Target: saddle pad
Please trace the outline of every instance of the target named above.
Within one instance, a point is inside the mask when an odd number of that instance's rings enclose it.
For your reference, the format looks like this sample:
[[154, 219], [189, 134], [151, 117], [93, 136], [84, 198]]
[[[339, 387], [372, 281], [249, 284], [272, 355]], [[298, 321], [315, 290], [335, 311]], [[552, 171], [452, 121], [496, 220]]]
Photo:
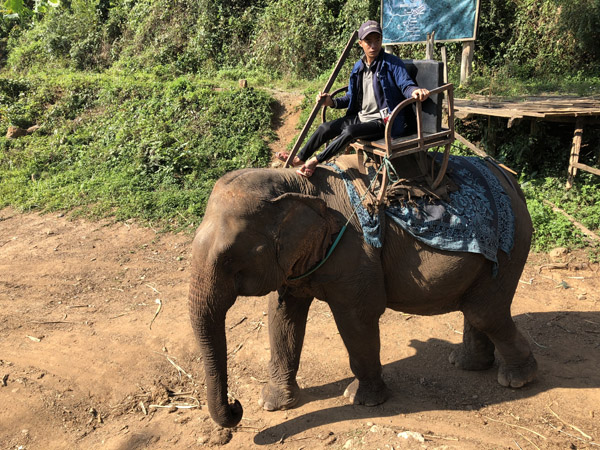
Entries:
[[510, 255], [513, 246], [514, 232], [514, 218], [510, 200], [499, 181], [483, 160], [477, 157], [450, 156], [447, 174], [460, 189], [449, 194], [449, 201], [421, 198], [407, 202], [403, 201], [391, 203], [385, 210], [385, 215], [380, 213], [369, 213], [362, 203], [359, 194], [348, 176], [334, 163], [330, 164], [344, 179], [350, 200], [356, 212], [362, 228], [365, 241], [375, 247], [383, 246], [384, 215], [392, 220], [420, 241], [430, 246], [441, 250], [478, 253], [494, 263], [495, 271], [497, 266], [497, 254], [499, 249]]

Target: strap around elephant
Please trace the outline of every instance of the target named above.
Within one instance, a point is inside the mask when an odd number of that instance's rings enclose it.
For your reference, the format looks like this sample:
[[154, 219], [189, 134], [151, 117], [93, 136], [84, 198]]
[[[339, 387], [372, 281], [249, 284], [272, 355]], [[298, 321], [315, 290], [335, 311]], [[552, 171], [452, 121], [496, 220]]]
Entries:
[[313, 273], [325, 263], [329, 257], [333, 252], [347, 228], [348, 221], [342, 228], [334, 242], [328, 251], [324, 259], [320, 261], [317, 265], [304, 274], [296, 277], [289, 278], [289, 280], [293, 281], [301, 279]]
[[[345, 232], [350, 221], [357, 211], [358, 205], [354, 209], [352, 213], [340, 231], [337, 237], [329, 249], [327, 253], [323, 259], [314, 267], [307, 272], [299, 276], [295, 277], [291, 277], [287, 280], [294, 281], [304, 278], [313, 273], [323, 265], [331, 255], [341, 239]], [[360, 199], [359, 204], [363, 201], [366, 196], [371, 189], [380, 171], [385, 167], [391, 166], [393, 171], [393, 167], [389, 161], [387, 157], [383, 157], [383, 161], [372, 180], [368, 188]]]

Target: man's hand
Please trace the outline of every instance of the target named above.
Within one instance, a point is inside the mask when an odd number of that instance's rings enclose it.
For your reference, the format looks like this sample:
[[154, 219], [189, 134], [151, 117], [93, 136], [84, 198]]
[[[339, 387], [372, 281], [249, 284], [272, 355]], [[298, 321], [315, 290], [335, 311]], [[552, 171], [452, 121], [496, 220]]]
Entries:
[[413, 91], [411, 96], [416, 99], [420, 101], [423, 101], [427, 99], [429, 95], [429, 91], [424, 88], [420, 88]]
[[316, 102], [318, 105], [320, 101], [323, 106], [331, 107], [335, 106], [332, 98], [331, 95], [327, 93], [319, 92], [316, 98]]

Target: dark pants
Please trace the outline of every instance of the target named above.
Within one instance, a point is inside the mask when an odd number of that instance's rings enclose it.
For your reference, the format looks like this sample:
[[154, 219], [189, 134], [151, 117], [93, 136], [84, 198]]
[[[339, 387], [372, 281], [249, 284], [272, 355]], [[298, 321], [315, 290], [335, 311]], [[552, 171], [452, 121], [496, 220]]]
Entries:
[[376, 140], [384, 137], [385, 127], [383, 120], [376, 120], [363, 123], [359, 121], [358, 115], [350, 115], [328, 122], [322, 123], [309, 139], [308, 141], [298, 154], [298, 158], [303, 161], [307, 161], [320, 147], [328, 141], [332, 140], [323, 152], [316, 156], [320, 164], [344, 149], [352, 142], [360, 138], [371, 140]]

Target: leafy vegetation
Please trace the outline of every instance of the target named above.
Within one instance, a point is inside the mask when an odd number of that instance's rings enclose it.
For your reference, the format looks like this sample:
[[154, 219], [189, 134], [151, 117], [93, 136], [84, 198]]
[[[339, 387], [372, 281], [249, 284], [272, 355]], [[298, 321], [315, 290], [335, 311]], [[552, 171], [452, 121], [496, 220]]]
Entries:
[[[324, 84], [350, 34], [363, 20], [379, 17], [380, 0], [61, 0], [0, 0], [0, 133], [4, 136], [9, 126], [42, 126], [36, 133], [14, 140], [0, 138], [0, 206], [12, 205], [25, 209], [70, 209], [85, 215], [111, 215], [119, 219], [133, 217], [175, 227], [198, 222], [215, 179], [233, 168], [265, 165], [269, 162], [268, 142], [271, 137], [271, 97], [261, 87], [282, 86], [305, 90], [304, 115], [312, 108], [314, 95]], [[600, 95], [600, 0], [482, 0], [473, 75], [469, 83], [459, 86], [461, 44], [447, 43], [450, 81], [457, 85], [456, 95], [522, 96], [547, 94]], [[536, 229], [534, 248], [542, 251], [559, 244], [577, 247], [589, 244], [567, 219], [553, 212], [547, 201], [559, 206], [591, 230], [600, 229], [599, 178], [579, 172], [574, 190], [563, 190], [573, 125], [515, 123], [509, 130], [503, 122], [493, 119], [465, 121], [457, 124], [461, 132], [520, 174]], [[600, 129], [586, 125], [581, 161], [597, 168], [600, 157]], [[424, 45], [404, 45], [393, 50], [402, 57], [423, 58]], [[343, 84], [353, 62], [361, 53], [355, 48], [337, 82]], [[237, 79], [246, 78], [255, 89], [237, 89]]]
[[[559, 246], [578, 248], [589, 247], [589, 256], [597, 261], [600, 248], [589, 241], [582, 232], [572, 226], [571, 222], [564, 216], [553, 211], [553, 207], [559, 207], [572, 217], [576, 217], [581, 224], [591, 230], [600, 230], [600, 184], [596, 182], [586, 182], [582, 180], [567, 192], [558, 178], [550, 177], [540, 178], [522, 182], [522, 186], [528, 198], [528, 207], [534, 224], [536, 237], [532, 247], [536, 250], [543, 251]], [[591, 177], [583, 175], [583, 179]]]
[[6, 110], [0, 129], [5, 134], [9, 123], [26, 127], [34, 123], [43, 124], [35, 135], [14, 139], [0, 138], [0, 207], [11, 205], [26, 209], [75, 209], [82, 215], [113, 215], [118, 219], [136, 217], [164, 225], [183, 226], [198, 222], [204, 211], [205, 203], [215, 181], [227, 171], [245, 167], [265, 165], [271, 160], [267, 142], [270, 137], [271, 98], [263, 92], [252, 89], [227, 88], [217, 90], [211, 82], [191, 77], [180, 77], [170, 81], [161, 81], [151, 76], [130, 77], [73, 73], [67, 75], [49, 74], [37, 77], [30, 76], [26, 81], [0, 78], [0, 98]]

